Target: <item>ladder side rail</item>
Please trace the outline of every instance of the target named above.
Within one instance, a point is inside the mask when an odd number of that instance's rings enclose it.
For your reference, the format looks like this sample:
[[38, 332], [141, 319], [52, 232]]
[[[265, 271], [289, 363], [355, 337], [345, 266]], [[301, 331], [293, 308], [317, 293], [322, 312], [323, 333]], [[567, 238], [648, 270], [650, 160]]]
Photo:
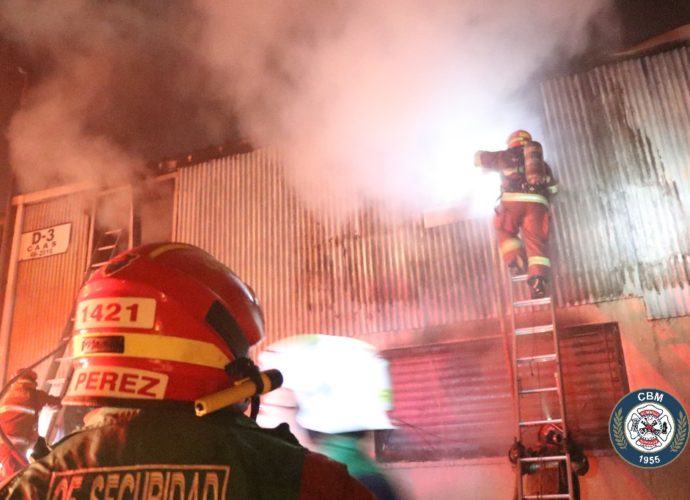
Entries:
[[521, 421], [520, 402], [520, 380], [517, 361], [518, 355], [517, 349], [518, 347], [517, 336], [515, 335], [516, 327], [515, 309], [514, 305], [515, 299], [514, 281], [509, 276], [509, 306], [511, 330], [512, 356], [513, 384], [513, 396], [514, 410], [516, 421], [516, 437], [518, 441], [522, 441], [521, 430], [519, 423]]
[[[517, 361], [518, 357], [517, 347], [518, 348], [517, 336], [515, 333], [516, 329], [515, 306], [515, 292], [514, 287], [515, 283], [510, 275], [507, 274], [509, 294], [509, 308], [511, 328], [512, 356], [513, 396], [513, 401], [515, 417], [515, 435], [518, 442], [522, 443], [522, 428], [520, 424], [521, 419], [520, 402], [520, 380]], [[516, 471], [517, 499], [520, 500], [524, 497], [522, 478], [522, 464], [519, 456], [516, 465]], [[503, 267], [504, 276], [506, 276], [506, 269]]]
[[[566, 462], [566, 471], [569, 500], [575, 500], [574, 495], [575, 494], [572, 468], [570, 451], [569, 453], [568, 448], [567, 442], [564, 437], [564, 443]], [[565, 418], [564, 420], [564, 435], [565, 437]]]
[[551, 306], [551, 320], [554, 327], [553, 331], [554, 351], [556, 358], [556, 381], [559, 388], [558, 395], [560, 410], [560, 414], [563, 422], [562, 425], [563, 437], [564, 443], [567, 443], [568, 436], [565, 400], [565, 391], [563, 383], [562, 357], [560, 347], [560, 337], [556, 323], [556, 319], [554, 302], [552, 299]]
[[561, 427], [563, 434], [562, 443], [563, 449], [566, 459], [566, 474], [568, 497], [571, 500], [575, 500], [574, 496], [575, 492], [574, 489], [573, 476], [570, 452], [568, 448], [569, 438], [569, 432], [567, 424], [567, 418], [565, 402], [565, 390], [563, 382], [563, 376], [562, 359], [560, 345], [560, 337], [556, 322], [555, 302], [553, 294], [555, 293], [555, 287], [552, 287], [550, 313], [551, 311], [551, 321], [553, 325], [553, 337], [556, 360], [556, 372], [557, 384], [559, 388], [558, 394], [561, 418]]

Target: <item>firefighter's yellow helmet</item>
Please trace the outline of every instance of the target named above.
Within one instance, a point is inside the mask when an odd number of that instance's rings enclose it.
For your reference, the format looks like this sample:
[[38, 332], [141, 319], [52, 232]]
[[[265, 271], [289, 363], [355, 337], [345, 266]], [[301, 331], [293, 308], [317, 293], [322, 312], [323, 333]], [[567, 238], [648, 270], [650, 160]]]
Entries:
[[522, 146], [528, 142], [532, 141], [532, 137], [530, 133], [525, 130], [520, 129], [515, 131], [511, 133], [507, 140], [507, 144], [509, 148], [517, 147]]

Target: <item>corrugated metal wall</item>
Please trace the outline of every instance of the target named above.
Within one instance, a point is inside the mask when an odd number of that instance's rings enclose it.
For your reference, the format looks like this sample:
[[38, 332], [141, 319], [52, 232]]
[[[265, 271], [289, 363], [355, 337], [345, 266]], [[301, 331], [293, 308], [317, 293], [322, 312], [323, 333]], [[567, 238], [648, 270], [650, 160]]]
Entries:
[[56, 347], [62, 335], [62, 331], [70, 315], [76, 293], [84, 272], [86, 261], [90, 204], [82, 193], [25, 205], [21, 233], [28, 232], [68, 222], [72, 222], [70, 243], [66, 253], [18, 262], [15, 296], [15, 306], [12, 312], [11, 334], [9, 348], [8, 364], [6, 374], [11, 375], [18, 369], [28, 366]]
[[439, 460], [503, 455], [509, 447], [514, 435], [514, 418], [510, 374], [505, 368], [500, 338], [494, 337], [469, 341], [391, 350], [383, 353], [389, 361], [393, 388], [393, 407], [390, 416], [397, 429], [377, 435], [377, 457], [385, 462]]
[[[374, 209], [362, 210], [344, 221], [336, 213], [316, 216], [290, 191], [282, 177], [277, 153], [259, 151], [180, 169], [177, 239], [200, 245], [221, 258], [256, 288], [267, 308], [269, 333], [274, 340], [293, 333], [320, 332], [353, 335], [429, 327], [497, 317], [503, 294], [490, 220], [466, 221], [425, 229], [420, 218], [399, 220]], [[547, 81], [542, 87], [547, 135], [547, 156], [562, 184], [554, 209], [554, 256], [558, 306], [563, 307], [637, 296], [645, 298], [650, 318], [686, 315], [690, 312], [690, 236], [687, 229], [690, 218], [690, 48], [683, 47], [660, 54], [603, 65], [584, 73]]]
[[361, 211], [344, 220], [337, 211], [317, 217], [299, 201], [283, 180], [277, 154], [266, 150], [222, 159], [180, 170], [176, 239], [203, 247], [229, 265], [253, 287], [265, 305], [269, 342], [297, 333], [314, 332], [357, 336], [368, 333], [413, 329], [497, 317], [497, 279], [492, 242], [493, 232], [490, 220], [467, 221], [424, 229], [421, 212], [416, 219], [399, 220], [372, 209]]
[[690, 312], [690, 151], [690, 47], [681, 47], [658, 54], [606, 64], [583, 73], [547, 81], [542, 86], [547, 131], [546, 154], [563, 186], [555, 207], [555, 227], [556, 265], [561, 306], [617, 299], [626, 296], [640, 296], [645, 299], [649, 318], [659, 318], [686, 315]]

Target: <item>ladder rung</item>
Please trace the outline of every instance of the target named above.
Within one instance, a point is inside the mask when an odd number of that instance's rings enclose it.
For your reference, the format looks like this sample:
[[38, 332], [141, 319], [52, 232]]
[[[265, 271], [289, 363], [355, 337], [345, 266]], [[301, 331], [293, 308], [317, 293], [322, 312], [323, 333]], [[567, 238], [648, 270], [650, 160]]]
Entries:
[[122, 228], [118, 228], [118, 229], [109, 230], [104, 232], [103, 234], [108, 235], [112, 235], [116, 234], [119, 235], [123, 230]]
[[53, 359], [53, 362], [58, 364], [63, 362], [64, 361], [70, 361], [75, 358], [71, 356], [66, 356], [62, 357], [57, 357]]
[[62, 377], [64, 378], [58, 378], [50, 379], [46, 381], [49, 385], [53, 386], [55, 385], [64, 384], [66, 380], [66, 378]]
[[554, 330], [553, 324], [544, 325], [529, 327], [519, 328], [515, 329], [515, 335], [524, 335], [542, 333], [550, 332]]
[[545, 305], [549, 304], [552, 298], [547, 296], [539, 299], [534, 299], [524, 300], [513, 302], [513, 307], [525, 307]]
[[524, 394], [533, 394], [551, 392], [556, 392], [558, 391], [558, 387], [554, 386], [552, 387], [543, 387], [539, 388], [529, 389], [519, 390], [519, 394], [523, 395]]
[[102, 262], [98, 262], [91, 264], [91, 268], [98, 268], [103, 266], [109, 261], [104, 261]]
[[521, 462], [545, 462], [560, 461], [564, 461], [568, 459], [567, 455], [553, 455], [549, 456], [529, 457], [524, 457], [517, 459]]
[[528, 421], [524, 421], [518, 423], [521, 427], [541, 425], [548, 424], [559, 424], [563, 422], [561, 418], [558, 418], [554, 419], [547, 419]]
[[511, 281], [514, 282], [516, 282], [527, 281], [528, 277], [528, 275], [526, 274], [519, 274], [521, 275], [516, 275], [511, 277]]
[[117, 246], [114, 244], [110, 245], [107, 245], [101, 246], [97, 248], [97, 251], [111, 250], [115, 248]]
[[571, 497], [570, 495], [566, 493], [561, 493], [563, 494], [546, 494], [530, 495], [524, 496], [521, 498], [526, 499], [570, 499]]
[[556, 360], [556, 354], [545, 354], [543, 355], [539, 355], [524, 357], [517, 358], [518, 363], [541, 362], [547, 362]]

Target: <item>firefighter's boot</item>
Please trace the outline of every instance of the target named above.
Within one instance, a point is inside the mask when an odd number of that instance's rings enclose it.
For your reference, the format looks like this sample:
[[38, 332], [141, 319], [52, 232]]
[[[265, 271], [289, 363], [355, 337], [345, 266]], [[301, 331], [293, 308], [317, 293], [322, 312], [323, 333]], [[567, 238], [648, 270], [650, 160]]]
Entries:
[[545, 297], [547, 294], [547, 283], [545, 278], [540, 276], [534, 276], [529, 278], [528, 282], [531, 294], [532, 299], [539, 299]]
[[513, 260], [508, 263], [508, 267], [511, 274], [513, 276], [521, 275], [527, 273], [527, 263], [525, 258], [519, 253], [518, 253]]

